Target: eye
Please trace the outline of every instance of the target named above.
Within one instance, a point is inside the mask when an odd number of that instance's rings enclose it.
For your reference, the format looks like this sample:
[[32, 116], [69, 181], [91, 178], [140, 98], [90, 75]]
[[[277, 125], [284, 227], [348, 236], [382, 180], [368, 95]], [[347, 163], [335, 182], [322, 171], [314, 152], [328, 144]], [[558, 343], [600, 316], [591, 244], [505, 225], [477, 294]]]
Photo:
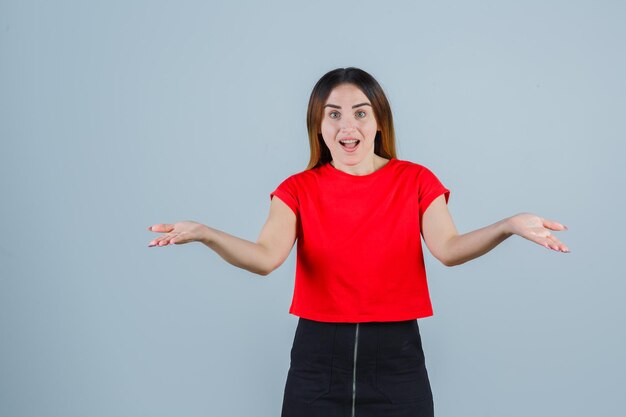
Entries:
[[366, 113], [363, 111], [359, 111], [355, 113], [358, 116], [356, 117], [362, 118], [366, 116]]
[[329, 113], [329, 117], [332, 119], [335, 119], [339, 117], [339, 112], [335, 111], [333, 111]]

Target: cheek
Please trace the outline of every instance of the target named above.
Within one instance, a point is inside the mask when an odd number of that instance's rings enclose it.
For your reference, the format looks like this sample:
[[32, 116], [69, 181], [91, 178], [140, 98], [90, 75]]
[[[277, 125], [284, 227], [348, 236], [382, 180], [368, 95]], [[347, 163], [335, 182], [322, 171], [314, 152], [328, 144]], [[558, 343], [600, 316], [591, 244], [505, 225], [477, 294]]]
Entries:
[[336, 126], [332, 123], [322, 123], [321, 127], [321, 131], [322, 135], [324, 138], [324, 140], [329, 140], [333, 139], [336, 135], [338, 130]]
[[322, 124], [321, 129], [321, 133], [323, 142], [329, 147], [330, 147], [331, 138], [333, 137], [333, 134], [328, 125]]
[[369, 121], [363, 125], [362, 126], [363, 133], [367, 135], [368, 136], [374, 137], [377, 131], [377, 125], [375, 121]]

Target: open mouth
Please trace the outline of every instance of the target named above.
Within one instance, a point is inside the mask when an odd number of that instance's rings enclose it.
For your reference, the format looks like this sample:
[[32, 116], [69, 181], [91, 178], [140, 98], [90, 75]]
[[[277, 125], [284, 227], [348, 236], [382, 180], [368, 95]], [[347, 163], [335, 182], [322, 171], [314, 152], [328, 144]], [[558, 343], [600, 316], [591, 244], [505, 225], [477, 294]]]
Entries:
[[349, 152], [353, 152], [357, 148], [360, 143], [360, 140], [355, 139], [352, 139], [348, 140], [340, 140], [339, 142], [344, 149]]

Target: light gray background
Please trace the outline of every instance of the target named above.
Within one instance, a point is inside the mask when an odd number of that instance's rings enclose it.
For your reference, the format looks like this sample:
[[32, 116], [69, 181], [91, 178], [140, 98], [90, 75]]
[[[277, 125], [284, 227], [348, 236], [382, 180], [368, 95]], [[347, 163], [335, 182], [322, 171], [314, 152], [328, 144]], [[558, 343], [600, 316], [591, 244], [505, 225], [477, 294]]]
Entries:
[[0, 416], [279, 416], [297, 317], [288, 314], [294, 284], [295, 250], [280, 268], [265, 278], [234, 267], [200, 243], [161, 248], [146, 247], [157, 234], [145, 230], [154, 223], [194, 220], [255, 241], [268, 213], [270, 192], [286, 177], [305, 168], [309, 156], [304, 115], [313, 84], [330, 69], [349, 66], [361, 67], [378, 79], [389, 97], [396, 122], [399, 158], [427, 165], [451, 191], [449, 207], [459, 231], [464, 234], [525, 210], [567, 224], [571, 230], [557, 234], [573, 251], [563, 255], [514, 236], [484, 256], [457, 267], [445, 268], [424, 249], [435, 316], [419, 321], [438, 417], [623, 416], [626, 366], [624, 256], [625, 55], [626, 7], [619, 1], [431, 2], [186, 2], [84, 2], [0, 2], [0, 208]]

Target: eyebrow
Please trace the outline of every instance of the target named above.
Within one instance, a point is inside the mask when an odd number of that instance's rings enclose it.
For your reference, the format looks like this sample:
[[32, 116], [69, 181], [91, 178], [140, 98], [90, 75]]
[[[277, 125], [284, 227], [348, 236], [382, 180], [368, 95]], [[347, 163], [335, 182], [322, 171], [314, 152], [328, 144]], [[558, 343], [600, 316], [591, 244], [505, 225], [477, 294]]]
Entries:
[[[365, 106], [366, 105], [371, 107], [371, 104], [366, 102], [358, 104], [352, 106], [353, 109], [361, 106]], [[323, 107], [325, 108], [328, 107], [332, 107], [337, 109], [341, 109], [341, 107], [333, 104], [327, 104]]]

